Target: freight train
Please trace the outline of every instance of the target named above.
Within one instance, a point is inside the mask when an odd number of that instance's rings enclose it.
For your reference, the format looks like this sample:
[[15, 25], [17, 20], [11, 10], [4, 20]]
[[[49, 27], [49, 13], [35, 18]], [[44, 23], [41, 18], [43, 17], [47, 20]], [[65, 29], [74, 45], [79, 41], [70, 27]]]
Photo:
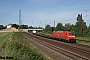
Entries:
[[68, 42], [75, 43], [76, 43], [76, 37], [74, 33], [69, 31], [53, 31], [52, 34], [52, 38], [55, 39], [56, 39]]
[[38, 34], [34, 33], [32, 33], [38, 36], [45, 37], [46, 38], [53, 39], [57, 40], [62, 41], [73, 43], [76, 43], [76, 37], [74, 32], [66, 31], [53, 31], [51, 36], [49, 35], [47, 35], [39, 33]]

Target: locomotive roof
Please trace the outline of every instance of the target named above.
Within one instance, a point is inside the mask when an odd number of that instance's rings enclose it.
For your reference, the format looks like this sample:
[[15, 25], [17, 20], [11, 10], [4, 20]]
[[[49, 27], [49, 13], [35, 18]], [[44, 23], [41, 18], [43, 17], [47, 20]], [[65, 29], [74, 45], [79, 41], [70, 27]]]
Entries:
[[[76, 34], [73, 32], [67, 31], [71, 34]], [[53, 31], [56, 32], [66, 32], [64, 31]]]
[[63, 31], [53, 31], [56, 32], [65, 32]]

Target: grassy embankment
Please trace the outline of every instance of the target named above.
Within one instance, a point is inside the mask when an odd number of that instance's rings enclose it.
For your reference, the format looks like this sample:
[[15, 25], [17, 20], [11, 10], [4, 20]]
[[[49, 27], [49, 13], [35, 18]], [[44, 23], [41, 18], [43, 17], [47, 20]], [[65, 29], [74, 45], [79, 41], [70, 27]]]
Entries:
[[42, 32], [41, 34], [49, 35], [52, 36], [52, 33], [50, 33]]
[[[43, 53], [31, 45], [28, 40], [27, 40], [23, 37], [23, 33], [17, 32], [13, 32], [7, 35], [10, 37], [8, 37], [8, 41], [3, 45], [4, 50], [2, 56], [5, 56], [3, 57], [8, 56], [13, 57], [13, 60], [51, 60], [51, 59], [46, 57]], [[5, 35], [4, 37], [6, 37]]]
[[7, 38], [10, 36], [7, 36], [11, 34], [12, 33], [0, 33], [0, 48], [5, 46], [2, 45], [6, 42], [4, 41], [7, 41]]
[[77, 42], [77, 43], [90, 46], [90, 42], [79, 41], [82, 40], [90, 41], [90, 37], [77, 37], [75, 38], [80, 40], [76, 40]]
[[85, 40], [90, 41], [90, 37], [76, 37], [76, 39]]

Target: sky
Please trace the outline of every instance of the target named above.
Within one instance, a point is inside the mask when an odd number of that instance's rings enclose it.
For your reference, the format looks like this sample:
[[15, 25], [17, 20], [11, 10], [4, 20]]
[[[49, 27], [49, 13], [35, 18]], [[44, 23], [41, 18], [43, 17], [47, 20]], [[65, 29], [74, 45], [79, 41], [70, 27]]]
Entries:
[[80, 15], [82, 12], [83, 18], [83, 19], [86, 23], [88, 26], [90, 23], [90, 0], [0, 0], [0, 25], [4, 25], [4, 26], [10, 23], [15, 24], [19, 24], [19, 10], [21, 10], [21, 18], [22, 24], [29, 25], [27, 26], [40, 27], [44, 27], [48, 24], [52, 26], [53, 28], [54, 24], [54, 20], [55, 21], [55, 25], [60, 22], [61, 24], [62, 22], [64, 26], [65, 23], [69, 23], [74, 24], [78, 21], [76, 19], [79, 13]]

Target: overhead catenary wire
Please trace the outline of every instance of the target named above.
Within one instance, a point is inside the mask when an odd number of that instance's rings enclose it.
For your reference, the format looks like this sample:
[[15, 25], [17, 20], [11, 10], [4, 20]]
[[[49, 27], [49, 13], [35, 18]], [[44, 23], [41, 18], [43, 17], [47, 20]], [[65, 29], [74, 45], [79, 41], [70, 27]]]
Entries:
[[[89, 15], [89, 11], [90, 9], [84, 9], [85, 10], [78, 11], [69, 14], [62, 17], [65, 17], [64, 19], [61, 19], [61, 18], [56, 18], [51, 21], [51, 22], [48, 22], [49, 20], [47, 22], [46, 24], [49, 24], [51, 25], [54, 26], [53, 22], [52, 21], [55, 21], [55, 22], [57, 24], [59, 21], [60, 23], [71, 23], [72, 24], [73, 21], [73, 24], [76, 23], [77, 20], [76, 21], [78, 14], [81, 14], [82, 12], [83, 16], [82, 16], [83, 19], [85, 16], [86, 18], [89, 17], [90, 15]], [[46, 21], [43, 22], [43, 20], [42, 21], [39, 21], [37, 22], [40, 25], [40, 22], [42, 22], [42, 24], [44, 24], [44, 26]], [[86, 19], [84, 19], [86, 21]], [[34, 25], [35, 23], [33, 23]], [[69, 18], [69, 17], [71, 17]], [[73, 16], [72, 15], [73, 15]], [[67, 18], [66, 18], [67, 17]], [[32, 24], [32, 23], [31, 23]], [[51, 24], [50, 23], [51, 23]]]
[[[90, 16], [90, 15], [87, 14], [89, 12], [87, 11], [90, 10], [90, 8], [89, 8], [85, 10], [81, 10], [83, 11], [87, 12], [86, 13], [86, 15], [85, 15], [81, 17], [86, 17]], [[76, 19], [76, 17], [74, 18], [64, 19], [61, 21], [68, 21], [69, 24], [70, 22], [70, 20]], [[70, 14], [72, 15], [75, 14], [79, 14], [83, 12], [79, 11], [75, 13]], [[68, 16], [70, 16], [69, 14]]]

